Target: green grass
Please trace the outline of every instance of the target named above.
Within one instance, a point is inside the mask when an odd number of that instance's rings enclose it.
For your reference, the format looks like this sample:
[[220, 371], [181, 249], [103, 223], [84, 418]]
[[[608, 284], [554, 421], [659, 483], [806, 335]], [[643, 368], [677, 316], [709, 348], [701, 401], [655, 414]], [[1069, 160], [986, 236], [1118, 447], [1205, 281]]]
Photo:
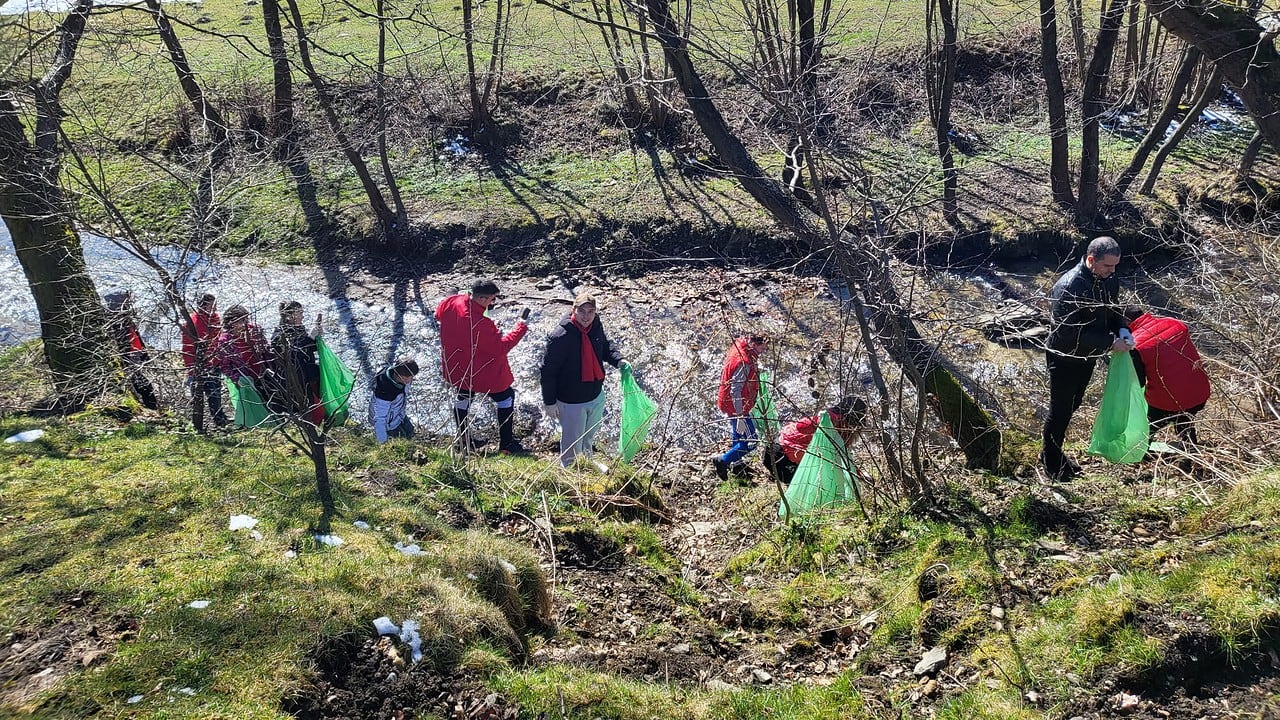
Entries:
[[[492, 537], [446, 531], [426, 542], [427, 556], [409, 558], [391, 546], [406, 537], [402, 523], [438, 528], [432, 515], [366, 496], [356, 484], [339, 480], [335, 493], [343, 510], [331, 528], [347, 542], [336, 548], [312, 540], [321, 520], [308, 462], [278, 444], [247, 435], [217, 441], [165, 432], [133, 432], [88, 415], [48, 426], [47, 436], [34, 443], [0, 445], [0, 511], [7, 519], [0, 533], [0, 574], [6, 590], [0, 598], [0, 628], [5, 632], [42, 632], [60, 624], [132, 617], [139, 625], [137, 637], [120, 643], [110, 661], [94, 671], [73, 672], [58, 689], [39, 700], [43, 713], [58, 714], [80, 708], [110, 716], [123, 712], [127, 696], [145, 696], [129, 710], [157, 717], [208, 717], [212, 706], [220, 717], [275, 717], [282, 697], [300, 684], [319, 641], [349, 633], [369, 634], [375, 616], [428, 617], [423, 631], [427, 660], [445, 669], [462, 662], [470, 644], [502, 648], [507, 657], [520, 648], [512, 628], [524, 626], [538, 606], [536, 591], [542, 573], [526, 549]], [[481, 568], [515, 567], [517, 595], [502, 594], [488, 576], [467, 577]], [[258, 517], [261, 539], [227, 529], [228, 517], [239, 512]], [[0, 431], [7, 435], [33, 424], [20, 415], [0, 420]], [[423, 479], [432, 477], [440, 458], [413, 471]], [[357, 518], [379, 529], [361, 530], [350, 523]], [[193, 600], [208, 600], [205, 610], [187, 607]], [[174, 692], [183, 686], [196, 690], [194, 697]], [[368, 441], [349, 439], [358, 448]]]

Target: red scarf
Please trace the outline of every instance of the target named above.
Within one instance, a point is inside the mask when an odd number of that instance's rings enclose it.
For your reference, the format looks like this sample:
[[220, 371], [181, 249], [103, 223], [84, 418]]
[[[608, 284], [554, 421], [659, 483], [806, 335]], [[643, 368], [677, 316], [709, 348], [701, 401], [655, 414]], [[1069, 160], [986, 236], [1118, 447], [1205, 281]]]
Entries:
[[574, 319], [571, 323], [580, 330], [581, 336], [581, 382], [588, 382], [603, 381], [604, 377], [603, 369], [588, 335], [589, 326], [584, 328]]

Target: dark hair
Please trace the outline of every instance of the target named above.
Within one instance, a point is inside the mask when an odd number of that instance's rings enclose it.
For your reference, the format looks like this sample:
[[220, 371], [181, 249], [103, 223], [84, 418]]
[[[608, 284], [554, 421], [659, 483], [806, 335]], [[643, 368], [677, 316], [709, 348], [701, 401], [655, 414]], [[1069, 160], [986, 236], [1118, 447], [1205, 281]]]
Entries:
[[224, 324], [228, 326], [242, 320], [248, 320], [250, 313], [243, 305], [237, 304], [227, 309], [224, 314], [223, 319]]
[[853, 396], [846, 396], [828, 409], [828, 414], [839, 416], [844, 419], [843, 425], [850, 427], [860, 425], [865, 417], [868, 407], [863, 399]]
[[1142, 308], [1131, 305], [1124, 307], [1123, 314], [1127, 321], [1132, 321], [1146, 313]]
[[106, 309], [113, 312], [121, 312], [125, 307], [130, 297], [130, 291], [126, 290], [113, 290], [105, 295], [104, 298]]
[[472, 296], [495, 296], [499, 294], [499, 288], [495, 281], [488, 279], [478, 279], [473, 284], [470, 291]]
[[302, 310], [302, 305], [299, 301], [293, 300], [284, 301], [279, 304], [279, 312], [282, 317], [287, 313], [296, 310]]
[[1096, 258], [1101, 258], [1107, 256], [1114, 256], [1119, 257], [1121, 254], [1121, 249], [1118, 242], [1113, 238], [1109, 236], [1101, 236], [1094, 239], [1089, 243], [1087, 251], [1088, 256]]
[[767, 336], [758, 334], [748, 336], [748, 339], [753, 342], [759, 344], [768, 343], [769, 340]]
[[415, 359], [410, 358], [398, 360], [390, 369], [392, 375], [402, 376], [406, 375], [415, 376], [419, 373], [419, 366]]
[[216, 302], [216, 296], [212, 293], [208, 293], [206, 292], [200, 296], [197, 302], [198, 307], [214, 303]]

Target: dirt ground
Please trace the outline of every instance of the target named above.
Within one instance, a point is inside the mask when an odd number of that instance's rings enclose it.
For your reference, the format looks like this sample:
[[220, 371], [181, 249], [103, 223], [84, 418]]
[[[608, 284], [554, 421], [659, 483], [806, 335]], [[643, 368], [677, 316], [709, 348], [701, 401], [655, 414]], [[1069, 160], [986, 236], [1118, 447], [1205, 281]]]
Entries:
[[[534, 648], [529, 665], [565, 664], [644, 681], [713, 688], [828, 684], [859, 660], [864, 673], [854, 682], [873, 717], [932, 717], [941, 703], [979, 681], [979, 673], [958, 654], [937, 674], [918, 679], [912, 672], [921, 654], [862, 657], [874, 625], [874, 603], [857, 596], [805, 608], [801, 622], [780, 622], [769, 610], [752, 605], [741, 591], [717, 579], [726, 562], [760, 540], [768, 525], [740, 506], [770, 513], [778, 496], [761, 471], [741, 481], [728, 496], [699, 457], [687, 456], [659, 487], [674, 522], [655, 526], [666, 549], [682, 563], [681, 577], [706, 598], [696, 612], [677, 605], [667, 594], [670, 580], [637, 559], [631, 549], [586, 531], [566, 531], [556, 537], [555, 566], [528, 523], [498, 523], [493, 528], [541, 549], [548, 576], [554, 581], [558, 634]], [[1280, 718], [1272, 699], [1280, 690], [1280, 659], [1273, 650], [1230, 659], [1206, 628], [1189, 618], [1171, 618], [1151, 612], [1137, 618], [1144, 631], [1173, 649], [1164, 663], [1139, 676], [1105, 675], [1075, 682], [1070, 697], [1055, 697], [1027, 687], [1028, 706], [1063, 708], [1050, 716], [1067, 719], [1138, 718], [1156, 720], [1189, 720], [1205, 718]], [[315, 689], [290, 710], [305, 720], [346, 720], [373, 716], [468, 718], [531, 717], [473, 679], [395, 670], [383, 641], [367, 639], [350, 647], [346, 660], [326, 667]], [[1066, 554], [1095, 552], [1174, 538], [1166, 524], [1152, 523], [1124, 529], [1107, 525], [1104, 506], [1091, 507], [1085, 487], [1068, 502], [1055, 489], [1033, 483], [1032, 520], [1057, 530], [1065, 540], [1044, 542], [1043, 552]], [[1006, 590], [1005, 606], [1037, 602], [1053, 593], [1054, 578], [1029, 563]], [[762, 586], [787, 580], [763, 572], [743, 582]]]

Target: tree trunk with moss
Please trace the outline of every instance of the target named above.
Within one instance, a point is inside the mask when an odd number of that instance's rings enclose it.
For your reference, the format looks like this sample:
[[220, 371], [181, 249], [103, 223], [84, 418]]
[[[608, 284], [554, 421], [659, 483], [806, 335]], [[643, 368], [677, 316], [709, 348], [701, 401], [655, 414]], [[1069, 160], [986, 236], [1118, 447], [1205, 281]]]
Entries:
[[93, 281], [88, 275], [79, 236], [72, 227], [59, 180], [61, 166], [59, 148], [61, 109], [59, 98], [62, 86], [70, 76], [74, 57], [92, 6], [91, 0], [79, 0], [64, 18], [58, 32], [58, 47], [47, 74], [31, 85], [34, 96], [35, 118], [34, 140], [29, 139], [21, 119], [19, 99], [11, 92], [0, 93], [0, 215], [9, 229], [17, 257], [25, 273], [40, 317], [44, 354], [62, 405], [76, 407], [102, 392], [114, 378], [119, 380], [114, 349], [106, 329], [106, 316]]
[[958, 441], [970, 467], [996, 469], [999, 460], [1000, 430], [989, 415], [943, 366], [937, 348], [923, 339], [891, 279], [888, 254], [866, 239], [856, 239], [844, 232], [834, 239], [818, 229], [779, 183], [768, 177], [724, 119], [688, 55], [686, 42], [679, 34], [663, 0], [646, 0], [646, 6], [669, 64], [699, 127], [744, 189], [782, 225], [815, 252], [830, 255], [869, 308], [875, 308], [873, 320], [879, 340], [920, 391], [939, 399], [935, 406], [943, 423]]
[[1190, 4], [1181, 0], [1147, 0], [1148, 8], [1168, 30], [1197, 48], [1222, 71], [1226, 80], [1238, 94], [1261, 132], [1273, 148], [1280, 152], [1280, 56], [1275, 43], [1277, 31], [1264, 29], [1247, 11], [1212, 0]]

